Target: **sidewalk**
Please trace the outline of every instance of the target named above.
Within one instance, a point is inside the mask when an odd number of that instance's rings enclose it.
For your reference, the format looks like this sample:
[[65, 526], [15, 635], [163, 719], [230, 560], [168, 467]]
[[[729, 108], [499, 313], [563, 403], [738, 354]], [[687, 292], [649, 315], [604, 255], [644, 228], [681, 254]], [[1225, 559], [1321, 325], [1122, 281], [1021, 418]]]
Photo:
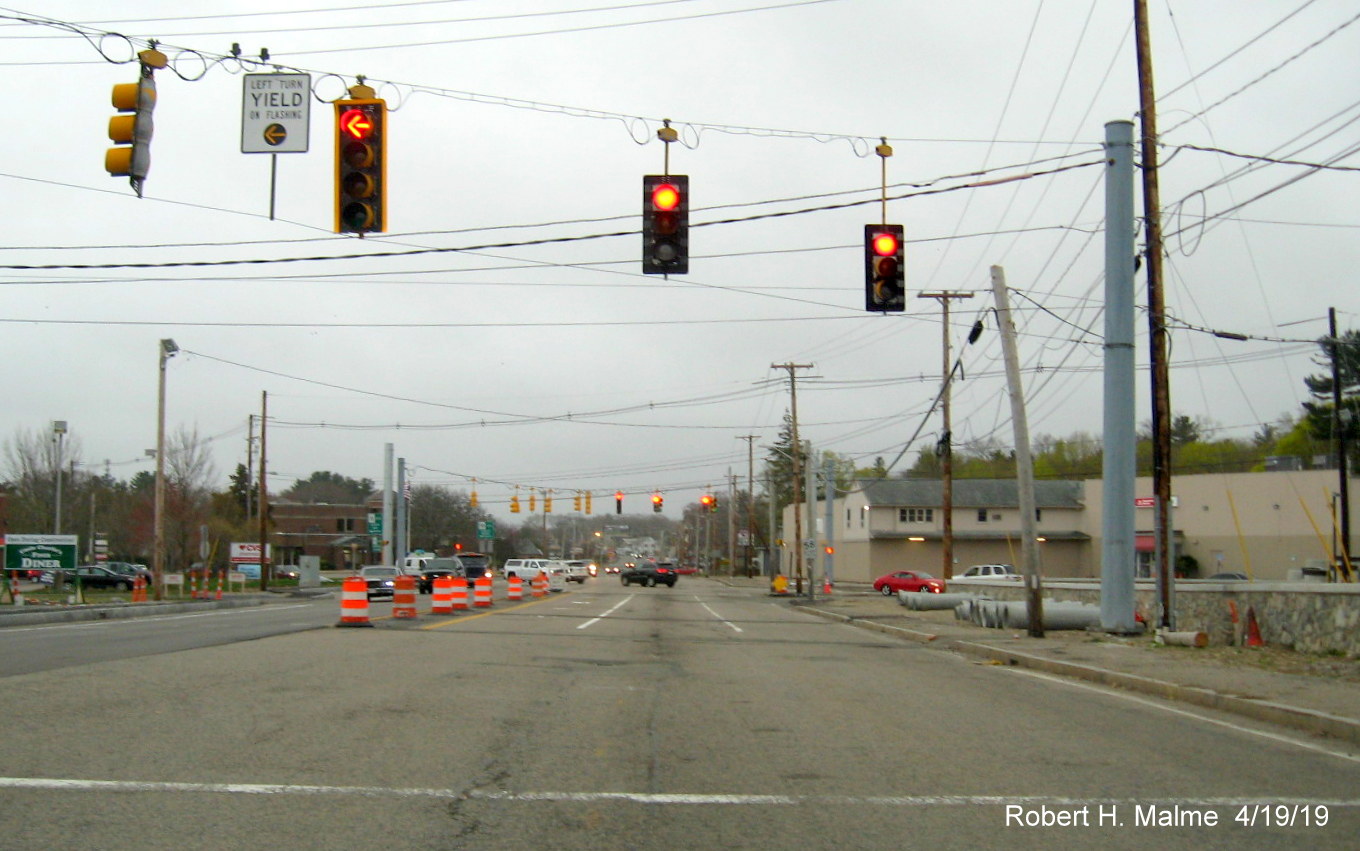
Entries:
[[788, 598], [809, 613], [943, 649], [966, 653], [995, 663], [1016, 665], [1212, 708], [1360, 744], [1360, 659], [1312, 656], [1280, 648], [1185, 647], [1157, 645], [1151, 636], [1121, 637], [1086, 631], [1048, 630], [1044, 638], [1030, 638], [1025, 631], [991, 629], [956, 620], [952, 611], [914, 611], [901, 606], [896, 599], [867, 591], [838, 591], [829, 597], [819, 594], [811, 605], [806, 599]]

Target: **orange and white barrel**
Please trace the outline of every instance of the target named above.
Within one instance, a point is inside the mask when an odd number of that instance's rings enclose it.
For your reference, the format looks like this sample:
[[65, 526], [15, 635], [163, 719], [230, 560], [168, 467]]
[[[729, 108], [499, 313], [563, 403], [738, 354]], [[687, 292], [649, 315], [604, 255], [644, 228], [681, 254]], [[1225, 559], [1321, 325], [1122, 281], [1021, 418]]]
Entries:
[[462, 577], [452, 577], [451, 594], [451, 599], [452, 609], [457, 610], [465, 610], [469, 608], [469, 596], [468, 585], [466, 579]]
[[433, 582], [431, 614], [451, 614], [453, 610], [453, 580], [450, 576], [436, 577]]
[[360, 577], [349, 577], [344, 580], [342, 587], [341, 606], [341, 619], [337, 625], [341, 627], [371, 627], [366, 581]]
[[510, 601], [521, 601], [523, 598], [523, 582], [517, 575], [511, 577], [508, 581], [508, 586], [507, 599]]
[[416, 581], [413, 576], [404, 574], [396, 577], [394, 581], [393, 606], [392, 616], [399, 619], [416, 618], [418, 615], [416, 607]]
[[474, 590], [474, 607], [488, 607], [492, 606], [492, 578], [484, 576], [475, 581]]
[[549, 589], [549, 584], [547, 575], [545, 571], [540, 570], [534, 577], [532, 595], [536, 597], [540, 597], [547, 596]]

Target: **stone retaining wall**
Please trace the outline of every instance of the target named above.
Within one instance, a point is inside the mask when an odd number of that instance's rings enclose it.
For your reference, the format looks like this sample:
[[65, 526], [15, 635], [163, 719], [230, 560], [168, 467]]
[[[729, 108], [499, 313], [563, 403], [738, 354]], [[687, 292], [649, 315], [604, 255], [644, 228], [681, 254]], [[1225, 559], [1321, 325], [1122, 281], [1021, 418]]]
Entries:
[[[1268, 582], [1236, 583], [1194, 581], [1175, 584], [1176, 629], [1183, 631], [1204, 631], [1212, 644], [1224, 645], [1234, 642], [1233, 606], [1240, 622], [1237, 629], [1245, 636], [1249, 609], [1254, 615], [1263, 643], [1311, 653], [1360, 656], [1360, 584], [1337, 584], [1306, 582]], [[1044, 599], [1077, 601], [1099, 605], [1100, 597], [1099, 580], [1054, 579], [1043, 582]], [[1013, 583], [954, 583], [949, 590], [960, 593], [974, 592], [998, 599], [1024, 600], [1024, 588]], [[1149, 624], [1156, 624], [1157, 601], [1155, 583], [1139, 581], [1135, 588], [1136, 609]]]

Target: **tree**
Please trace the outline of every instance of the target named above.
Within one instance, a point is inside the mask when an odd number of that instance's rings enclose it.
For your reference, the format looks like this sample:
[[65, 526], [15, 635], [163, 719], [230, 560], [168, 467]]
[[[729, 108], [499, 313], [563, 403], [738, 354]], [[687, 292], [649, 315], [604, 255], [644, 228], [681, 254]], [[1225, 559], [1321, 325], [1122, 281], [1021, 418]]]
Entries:
[[7, 510], [9, 531], [28, 533], [48, 534], [54, 530], [56, 521], [56, 487], [58, 466], [63, 470], [63, 533], [69, 533], [76, 526], [68, 520], [74, 519], [70, 509], [78, 503], [74, 471], [80, 466], [81, 445], [78, 437], [67, 435], [61, 443], [60, 459], [58, 455], [58, 443], [51, 431], [39, 428], [30, 430], [21, 429], [5, 443]]
[[1326, 373], [1304, 377], [1304, 382], [1314, 401], [1304, 402], [1305, 419], [1312, 437], [1329, 444], [1337, 438], [1334, 433], [1333, 370], [1339, 378], [1342, 390], [1341, 405], [1341, 436], [1348, 446], [1348, 461], [1353, 465], [1360, 464], [1360, 394], [1355, 393], [1360, 386], [1360, 332], [1352, 330], [1343, 333], [1339, 339], [1323, 338], [1317, 341], [1321, 352], [1313, 362], [1327, 369]]
[[488, 519], [490, 515], [472, 506], [469, 495], [461, 491], [453, 491], [441, 486], [421, 484], [412, 487], [408, 511], [411, 549], [421, 549], [434, 551], [461, 543], [471, 549], [476, 539], [476, 523]]
[[281, 494], [283, 498], [296, 502], [319, 504], [363, 504], [376, 488], [372, 479], [352, 479], [340, 474], [328, 471], [315, 471], [309, 478], [297, 480], [290, 488]]
[[[768, 451], [765, 460], [769, 470], [770, 482], [777, 511], [781, 511], [793, 501], [793, 479], [795, 468], [795, 456], [797, 459], [797, 468], [805, 475], [807, 460], [806, 452], [802, 446], [795, 447], [793, 437], [793, 423], [791, 414], [786, 410], [778, 438]], [[800, 482], [800, 494], [803, 487]]]

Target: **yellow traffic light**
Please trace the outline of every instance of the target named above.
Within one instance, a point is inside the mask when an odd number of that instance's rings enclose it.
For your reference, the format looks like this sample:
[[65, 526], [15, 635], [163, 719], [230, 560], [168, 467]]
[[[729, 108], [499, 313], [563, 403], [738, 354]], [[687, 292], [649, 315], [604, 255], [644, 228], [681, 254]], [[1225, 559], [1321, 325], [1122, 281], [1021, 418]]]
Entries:
[[140, 69], [138, 82], [117, 84], [112, 89], [111, 104], [120, 114], [111, 117], [108, 126], [108, 138], [120, 147], [107, 148], [104, 167], [111, 176], [127, 176], [138, 197], [142, 197], [143, 185], [150, 168], [150, 147], [154, 130], [153, 113], [157, 99], [154, 70], [166, 67], [167, 61], [165, 55], [153, 49], [139, 53]]

